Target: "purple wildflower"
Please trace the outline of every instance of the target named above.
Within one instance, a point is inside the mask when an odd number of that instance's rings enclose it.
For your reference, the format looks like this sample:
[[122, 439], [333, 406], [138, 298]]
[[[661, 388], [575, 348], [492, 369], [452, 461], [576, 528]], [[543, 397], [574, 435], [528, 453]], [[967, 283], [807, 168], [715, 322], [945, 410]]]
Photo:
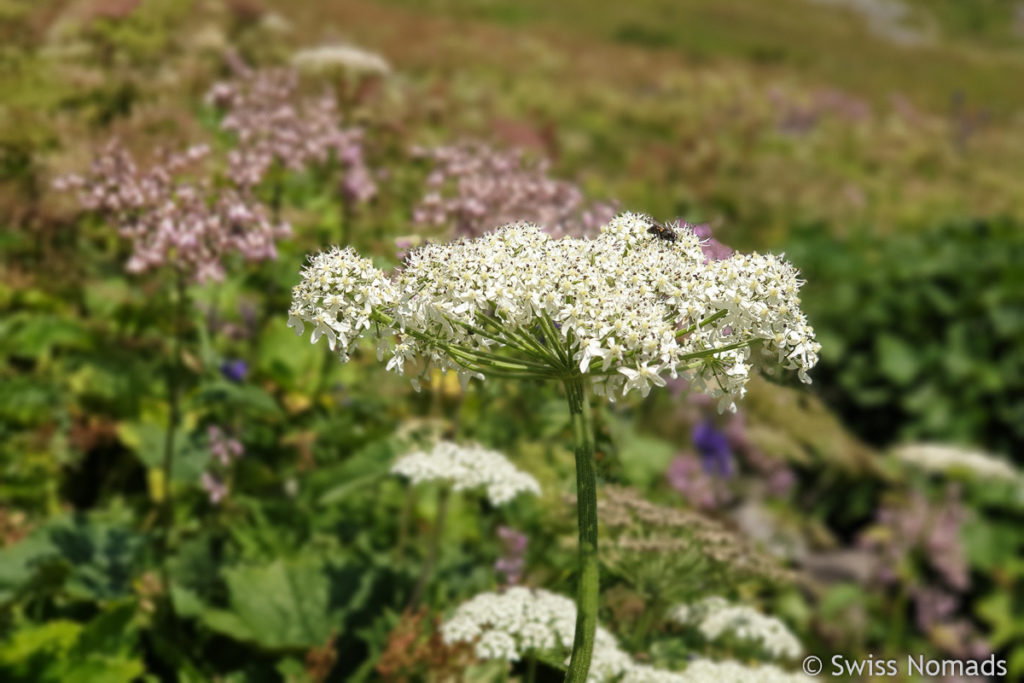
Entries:
[[207, 493], [211, 504], [217, 505], [228, 495], [228, 490], [227, 485], [209, 471], [204, 471], [200, 477], [200, 485]]
[[326, 163], [333, 157], [339, 162], [345, 173], [340, 186], [343, 197], [354, 204], [368, 201], [377, 193], [377, 186], [365, 163], [362, 129], [339, 126], [340, 115], [335, 97], [326, 93], [318, 97], [299, 96], [299, 77], [294, 69], [252, 69], [236, 57], [231, 60], [234, 79], [216, 84], [208, 93], [207, 100], [224, 111], [221, 128], [236, 135], [237, 146], [229, 155], [229, 176], [241, 187], [252, 187], [259, 184], [274, 165], [295, 171]]
[[732, 455], [726, 435], [716, 429], [711, 420], [704, 420], [693, 429], [693, 443], [700, 456], [702, 465], [705, 471], [713, 476], [728, 477], [733, 474]]
[[208, 444], [210, 451], [213, 456], [222, 466], [227, 467], [233, 460], [241, 458], [244, 454], [244, 447], [240, 441], [227, 435], [220, 427], [214, 425], [210, 425], [207, 430]]
[[220, 371], [225, 378], [237, 383], [244, 381], [248, 371], [248, 365], [243, 359], [233, 359], [222, 362], [220, 366]]
[[494, 564], [495, 571], [504, 575], [506, 585], [514, 585], [520, 582], [525, 565], [525, 554], [528, 543], [528, 537], [521, 532], [506, 526], [499, 526], [497, 532], [504, 546], [504, 554]]
[[693, 506], [700, 509], [711, 509], [716, 507], [720, 498], [716, 490], [716, 482], [709, 477], [696, 457], [691, 454], [682, 454], [675, 457], [671, 462], [666, 472], [666, 478], [670, 486], [678, 492]]
[[430, 149], [413, 149], [413, 156], [431, 161], [433, 168], [427, 179], [427, 191], [413, 211], [413, 222], [423, 225], [451, 226], [459, 236], [476, 236], [505, 224], [523, 221], [535, 223], [557, 236], [590, 234], [610, 220], [617, 208], [611, 203], [588, 204], [581, 190], [570, 182], [553, 178], [549, 174], [550, 164], [546, 159], [530, 164], [520, 150], [500, 151], [480, 142], [465, 141], [458, 144]]
[[196, 174], [196, 166], [210, 153], [206, 146], [193, 146], [179, 154], [163, 154], [147, 168], [140, 167], [130, 153], [117, 140], [112, 140], [94, 160], [88, 172], [62, 177], [55, 182], [56, 189], [76, 190], [83, 208], [98, 213], [115, 225], [120, 235], [131, 244], [132, 250], [125, 267], [129, 273], [141, 273], [167, 265], [180, 271], [199, 283], [223, 279], [225, 272], [223, 261], [228, 254], [236, 252], [249, 262], [276, 259], [276, 240], [291, 233], [289, 225], [271, 219], [265, 208], [246, 187], [231, 186], [221, 187], [217, 179]]

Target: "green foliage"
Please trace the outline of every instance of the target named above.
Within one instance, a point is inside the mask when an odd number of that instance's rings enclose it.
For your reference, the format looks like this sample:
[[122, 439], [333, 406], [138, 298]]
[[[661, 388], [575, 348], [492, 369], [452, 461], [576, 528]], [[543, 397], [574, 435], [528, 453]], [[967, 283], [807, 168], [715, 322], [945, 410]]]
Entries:
[[807, 280], [816, 284], [805, 291], [805, 306], [823, 344], [822, 363], [816, 376], [824, 394], [865, 439], [883, 444], [897, 438], [930, 439], [983, 444], [993, 449], [1014, 453], [1024, 444], [1024, 413], [1017, 397], [1024, 394], [1024, 350], [1019, 342], [1024, 332], [1024, 273], [1019, 266], [1024, 256], [1024, 232], [1020, 224], [1009, 219], [948, 224], [916, 233], [884, 235], [862, 231], [842, 240], [834, 238], [817, 226], [796, 233], [787, 252]]
[[77, 683], [127, 683], [137, 680], [144, 672], [144, 666], [140, 658], [132, 655], [130, 646], [134, 605], [124, 604], [104, 613], [85, 625], [76, 621], [56, 620], [37, 626], [26, 626], [17, 630], [10, 641], [0, 644], [0, 672], [6, 680], [16, 683], [29, 682], [62, 683], [66, 681]]
[[207, 627], [241, 641], [250, 642], [269, 649], [306, 649], [323, 644], [343, 630], [346, 613], [361, 608], [374, 575], [331, 566], [314, 557], [298, 556], [285, 561], [280, 559], [267, 566], [239, 566], [223, 571], [229, 592], [230, 610], [206, 609], [200, 619]]
[[8, 603], [26, 589], [40, 597], [58, 593], [69, 598], [94, 602], [103, 602], [126, 597], [132, 593], [131, 583], [137, 567], [144, 539], [127, 524], [128, 516], [123, 511], [116, 513], [56, 517], [37, 529], [24, 541], [0, 552], [0, 603]]

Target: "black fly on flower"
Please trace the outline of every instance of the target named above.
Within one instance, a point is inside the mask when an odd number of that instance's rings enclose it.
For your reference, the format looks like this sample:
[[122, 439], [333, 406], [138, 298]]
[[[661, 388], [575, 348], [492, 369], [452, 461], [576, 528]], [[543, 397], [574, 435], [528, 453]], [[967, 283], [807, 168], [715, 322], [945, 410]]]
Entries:
[[645, 216], [651, 224], [647, 231], [650, 234], [654, 235], [660, 239], [671, 242], [675, 242], [677, 238], [675, 231], [670, 227], [664, 225], [650, 216]]

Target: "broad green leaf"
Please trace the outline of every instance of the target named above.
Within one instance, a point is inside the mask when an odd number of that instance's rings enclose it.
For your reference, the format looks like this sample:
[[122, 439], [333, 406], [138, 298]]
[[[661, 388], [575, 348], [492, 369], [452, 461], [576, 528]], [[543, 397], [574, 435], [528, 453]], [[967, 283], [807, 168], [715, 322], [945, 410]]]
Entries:
[[279, 559], [267, 566], [241, 566], [224, 570], [224, 576], [230, 592], [230, 610], [210, 609], [203, 613], [202, 620], [209, 628], [241, 641], [254, 643], [270, 649], [307, 648], [323, 644], [341, 625], [337, 612], [332, 612], [329, 607], [330, 583], [323, 563], [310, 557], [289, 560]]

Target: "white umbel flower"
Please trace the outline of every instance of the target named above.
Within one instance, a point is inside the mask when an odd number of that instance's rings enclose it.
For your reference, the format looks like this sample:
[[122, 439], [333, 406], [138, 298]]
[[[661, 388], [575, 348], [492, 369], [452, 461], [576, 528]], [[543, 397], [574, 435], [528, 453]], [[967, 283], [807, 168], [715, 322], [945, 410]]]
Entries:
[[448, 483], [456, 491], [483, 488], [492, 505], [499, 506], [505, 504], [521, 493], [540, 494], [540, 486], [534, 477], [518, 469], [502, 454], [474, 444], [465, 446], [446, 441], [437, 442], [432, 451], [417, 451], [401, 457], [391, 468], [392, 473], [406, 477], [414, 484], [432, 481]]
[[[721, 408], [735, 409], [734, 400], [742, 396], [749, 377], [751, 346], [758, 345], [782, 367], [796, 370], [803, 381], [818, 359], [819, 346], [799, 306], [797, 271], [778, 257], [752, 254], [704, 263], [699, 239], [688, 225], [673, 227], [674, 240], [650, 233], [652, 219], [628, 212], [609, 222], [595, 239], [553, 238], [532, 224], [510, 225], [478, 238], [415, 248], [391, 278], [370, 271], [352, 250], [334, 250], [313, 259], [293, 293], [290, 323], [309, 322], [322, 335], [339, 325], [350, 342], [353, 332], [370, 330], [367, 320], [373, 319], [375, 335], [398, 338], [382, 348], [399, 357], [387, 367], [417, 379], [436, 367], [456, 370], [463, 377], [525, 377], [562, 380], [586, 377], [595, 392], [612, 400], [634, 389], [644, 395], [670, 377], [684, 376], [694, 386], [720, 399]], [[360, 276], [341, 281], [338, 271], [355, 270]], [[358, 303], [381, 301], [371, 313]]]
[[674, 610], [671, 616], [678, 623], [695, 627], [706, 641], [713, 641], [727, 635], [756, 644], [773, 658], [796, 658], [802, 651], [802, 645], [785, 624], [777, 618], [765, 615], [748, 606], [732, 604], [718, 596], [711, 596], [691, 605], [681, 605]]
[[295, 53], [292, 58], [292, 64], [300, 70], [315, 73], [320, 73], [336, 71], [370, 74], [387, 75], [391, 70], [389, 63], [379, 55], [361, 48], [346, 44], [330, 44], [301, 50]]
[[895, 457], [901, 461], [929, 472], [945, 473], [963, 471], [979, 479], [999, 480], [1012, 483], [1024, 484], [1024, 476], [1011, 464], [1007, 461], [983, 452], [945, 445], [922, 443], [900, 446], [893, 451]]
[[[540, 589], [513, 587], [502, 593], [480, 593], [457, 608], [451, 618], [441, 625], [441, 634], [446, 644], [463, 643], [474, 643], [475, 654], [481, 659], [502, 659], [508, 661], [517, 661], [528, 654], [552, 653], [558, 656], [568, 653], [572, 646], [576, 616], [576, 606], [571, 599]], [[593, 657], [587, 681], [599, 682], [613, 680], [633, 665], [628, 654], [621, 650], [614, 637], [602, 627], [597, 627]]]

